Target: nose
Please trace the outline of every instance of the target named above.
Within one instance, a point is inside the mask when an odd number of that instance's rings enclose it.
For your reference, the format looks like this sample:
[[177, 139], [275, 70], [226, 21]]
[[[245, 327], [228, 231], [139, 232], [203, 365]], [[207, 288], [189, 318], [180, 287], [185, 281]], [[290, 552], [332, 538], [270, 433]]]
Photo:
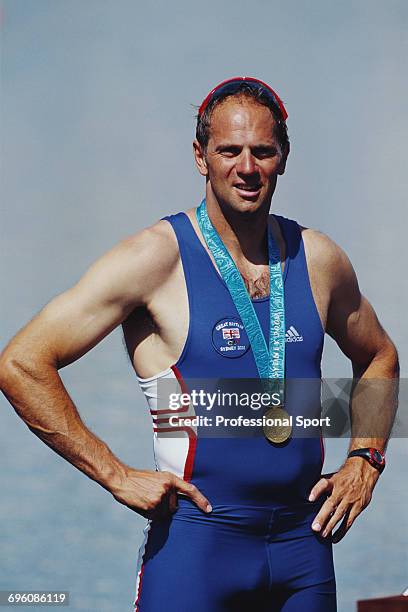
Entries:
[[252, 154], [250, 150], [242, 150], [238, 160], [237, 161], [236, 170], [239, 175], [252, 175], [258, 172], [258, 169], [256, 164], [256, 160]]

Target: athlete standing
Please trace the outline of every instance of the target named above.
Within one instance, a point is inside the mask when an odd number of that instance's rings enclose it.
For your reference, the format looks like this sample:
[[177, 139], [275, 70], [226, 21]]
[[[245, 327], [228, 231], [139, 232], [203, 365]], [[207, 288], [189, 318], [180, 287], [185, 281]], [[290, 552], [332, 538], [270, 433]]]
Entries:
[[[6, 347], [1, 360], [1, 387], [19, 414], [37, 437], [106, 489], [120, 502], [149, 519], [146, 542], [141, 548], [135, 609], [148, 612], [164, 609], [174, 611], [217, 612], [247, 610], [331, 612], [337, 608], [330, 533], [341, 520], [338, 541], [368, 503], [384, 463], [385, 437], [353, 439], [350, 451], [357, 451], [331, 478], [320, 478], [323, 459], [319, 438], [289, 438], [284, 445], [275, 444], [263, 436], [224, 439], [206, 438], [191, 430], [170, 443], [156, 434], [166, 421], [169, 412], [157, 405], [157, 382], [163, 378], [177, 379], [182, 388], [186, 379], [197, 377], [258, 378], [261, 373], [256, 345], [219, 260], [236, 267], [247, 290], [244, 307], [253, 311], [251, 322], [262, 331], [264, 351], [271, 348], [273, 308], [268, 297], [273, 272], [281, 279], [284, 328], [276, 331], [280, 344], [279, 371], [286, 378], [319, 378], [324, 332], [329, 333], [352, 363], [356, 378], [395, 379], [399, 373], [396, 349], [378, 321], [371, 306], [360, 293], [354, 272], [344, 252], [327, 237], [269, 212], [278, 176], [284, 173], [289, 150], [285, 108], [276, 93], [266, 84], [251, 78], [235, 78], [213, 89], [200, 107], [194, 151], [198, 171], [206, 178], [206, 196], [199, 208], [171, 216], [125, 240], [98, 260], [75, 286], [51, 301]], [[147, 396], [154, 423], [157, 472], [138, 470], [124, 464], [83, 423], [58, 374], [58, 369], [80, 358], [121, 323], [128, 350], [141, 386]], [[240, 329], [241, 353], [224, 352], [226, 338], [221, 329]], [[303, 341], [284, 343], [286, 330]], [[213, 248], [218, 236], [224, 246], [221, 255]], [[377, 411], [391, 410], [382, 402]]]

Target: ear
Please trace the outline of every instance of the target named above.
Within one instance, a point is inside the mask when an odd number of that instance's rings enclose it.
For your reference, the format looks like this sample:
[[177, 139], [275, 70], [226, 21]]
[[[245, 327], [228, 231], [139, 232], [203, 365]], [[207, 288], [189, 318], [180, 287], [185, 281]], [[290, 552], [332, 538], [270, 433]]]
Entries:
[[278, 173], [279, 175], [283, 175], [285, 171], [287, 158], [289, 154], [290, 150], [290, 146], [288, 142], [283, 150], [282, 155], [282, 159], [279, 166]]
[[199, 172], [202, 176], [208, 176], [208, 170], [207, 166], [204, 152], [200, 144], [197, 140], [193, 140], [193, 149], [195, 161], [197, 168]]

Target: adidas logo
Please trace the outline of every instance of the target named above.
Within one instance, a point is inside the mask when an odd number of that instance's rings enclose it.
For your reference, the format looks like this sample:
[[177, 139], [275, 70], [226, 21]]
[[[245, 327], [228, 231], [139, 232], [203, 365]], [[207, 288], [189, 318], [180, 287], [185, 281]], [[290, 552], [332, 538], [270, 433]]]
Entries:
[[286, 331], [285, 340], [287, 342], [303, 342], [303, 336], [301, 336], [297, 330], [293, 326], [289, 326], [291, 327]]

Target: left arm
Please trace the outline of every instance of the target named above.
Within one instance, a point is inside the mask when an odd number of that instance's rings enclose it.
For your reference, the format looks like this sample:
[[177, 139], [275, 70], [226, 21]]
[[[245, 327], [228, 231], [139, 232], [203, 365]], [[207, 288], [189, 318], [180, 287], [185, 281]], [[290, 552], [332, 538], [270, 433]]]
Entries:
[[[351, 413], [352, 429], [349, 452], [359, 448], [374, 448], [385, 451], [396, 410], [396, 387], [399, 371], [397, 351], [390, 338], [380, 324], [372, 306], [360, 292], [356, 276], [350, 261], [342, 250], [329, 239], [320, 235], [320, 240], [326, 242], [325, 255], [324, 278], [329, 287], [329, 295], [326, 331], [336, 342], [341, 350], [352, 362], [354, 380], [351, 402]], [[379, 477], [379, 471], [363, 458], [353, 457], [345, 460], [338, 472], [320, 480], [312, 489], [309, 499], [314, 500], [324, 493], [329, 494], [314, 521], [312, 528], [326, 537], [341, 520], [341, 525], [332, 538], [334, 543], [340, 541], [357, 517], [370, 502], [374, 487]]]

